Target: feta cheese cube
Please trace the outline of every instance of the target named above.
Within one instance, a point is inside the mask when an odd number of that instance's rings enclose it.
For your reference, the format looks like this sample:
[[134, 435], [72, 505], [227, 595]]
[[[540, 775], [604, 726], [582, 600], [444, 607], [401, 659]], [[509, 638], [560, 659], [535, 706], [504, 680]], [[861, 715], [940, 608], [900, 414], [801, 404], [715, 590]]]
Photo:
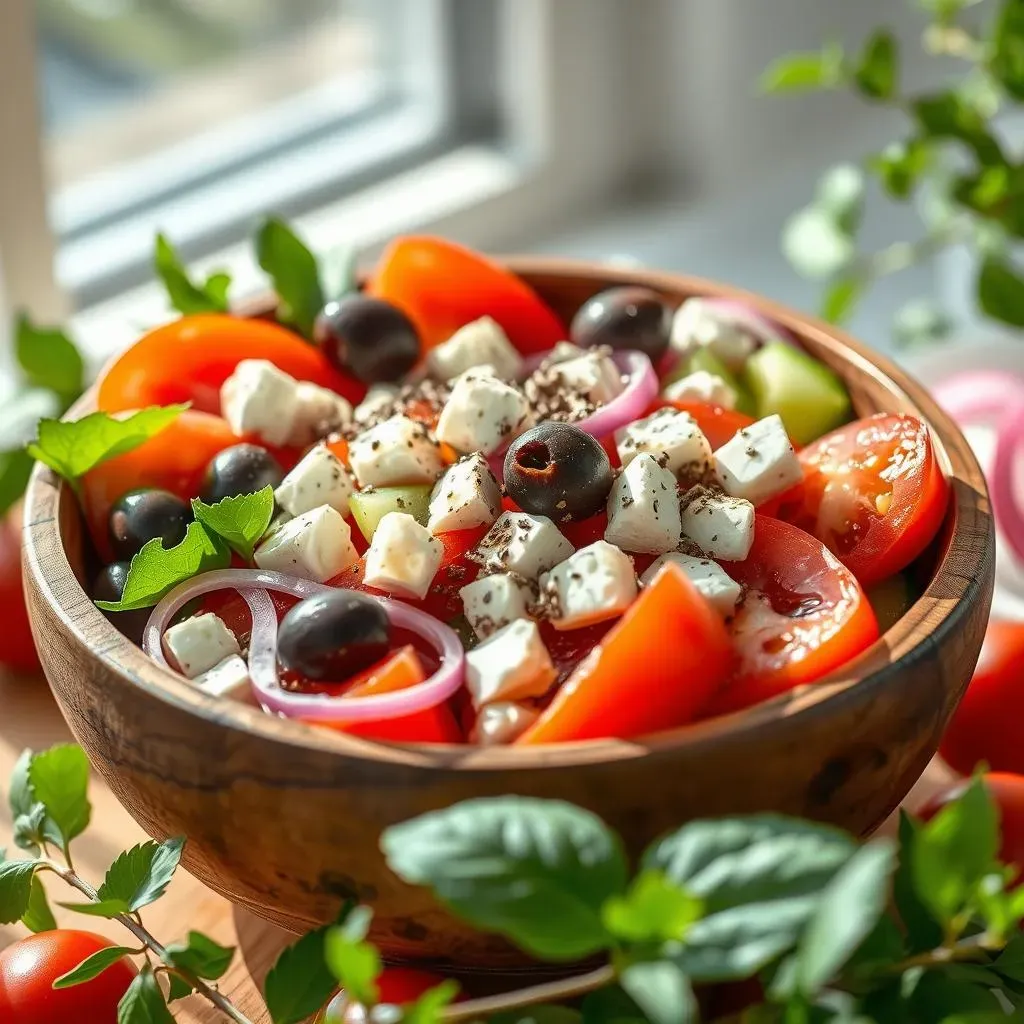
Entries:
[[[284, 445], [288, 442], [295, 424], [299, 401], [296, 381], [267, 360], [249, 359], [239, 362], [233, 373], [223, 383], [220, 393], [222, 414], [237, 435], [255, 435], [270, 445]], [[168, 352], [168, 358], [173, 359], [173, 354]]]
[[576, 393], [594, 406], [606, 404], [623, 391], [624, 387], [621, 373], [609, 356], [599, 351], [589, 351], [577, 357], [557, 361], [546, 370], [557, 385]]
[[678, 548], [681, 532], [680, 505], [676, 478], [670, 470], [661, 467], [651, 455], [643, 454], [630, 460], [613, 485], [607, 501], [608, 523], [604, 536], [606, 541], [629, 552], [659, 554]]
[[373, 486], [377, 487], [434, 483], [445, 467], [437, 445], [424, 425], [402, 415], [396, 415], [358, 435], [349, 445], [349, 461], [360, 487]]
[[239, 654], [240, 650], [236, 637], [216, 614], [205, 613], [187, 619], [168, 628], [163, 637], [164, 644], [183, 674], [190, 679], [194, 679], [213, 668], [229, 656]]
[[520, 512], [504, 512], [481, 541], [474, 554], [488, 572], [513, 572], [527, 579], [534, 579], [573, 554], [574, 548], [549, 518]]
[[362, 400], [353, 411], [353, 420], [357, 423], [364, 424], [374, 419], [380, 414], [391, 407], [398, 395], [400, 389], [394, 385], [378, 383], [371, 386]]
[[510, 701], [545, 694], [558, 675], [542, 640], [536, 623], [528, 619], [519, 619], [501, 629], [466, 653], [466, 685], [476, 709], [497, 701]]
[[701, 475], [711, 462], [712, 454], [710, 445], [694, 418], [688, 413], [671, 408], [662, 408], [648, 416], [616, 431], [614, 436], [621, 464], [625, 468], [640, 454], [652, 455], [659, 464], [674, 474]]
[[445, 547], [409, 514], [400, 512], [389, 512], [382, 517], [374, 533], [366, 558], [364, 583], [390, 594], [422, 600], [426, 595], [441, 564]]
[[722, 377], [704, 370], [698, 370], [668, 385], [662, 392], [663, 397], [672, 401], [710, 403], [729, 409], [735, 408], [737, 397], [736, 392]]
[[235, 654], [228, 657], [193, 680], [196, 686], [211, 696], [222, 697], [251, 702], [252, 694], [252, 687], [247, 665], [239, 655]]
[[602, 540], [581, 549], [542, 577], [540, 581], [542, 599], [548, 601], [551, 609], [552, 623], [556, 629], [565, 630], [584, 627], [621, 615], [636, 598], [638, 589], [632, 560], [618, 547]]
[[729, 561], [743, 561], [747, 556], [753, 543], [755, 517], [754, 506], [747, 500], [714, 493], [700, 487], [696, 494], [684, 496], [682, 514], [682, 532], [709, 556]]
[[512, 702], [502, 702], [485, 705], [479, 712], [471, 734], [472, 742], [485, 747], [510, 744], [520, 736], [539, 719], [539, 712], [532, 708]]
[[325, 582], [359, 561], [359, 555], [352, 542], [349, 524], [336, 509], [324, 504], [283, 523], [260, 544], [255, 553], [255, 562], [260, 568], [282, 572], [317, 582]]
[[478, 451], [488, 454], [494, 452], [529, 426], [531, 422], [529, 404], [525, 395], [516, 387], [479, 371], [470, 370], [458, 378], [440, 415], [436, 430], [437, 437], [462, 453]]
[[329, 505], [346, 518], [349, 513], [349, 502], [355, 488], [349, 470], [325, 444], [318, 444], [310, 450], [286, 476], [275, 492], [277, 503], [294, 517], [324, 505]]
[[748, 358], [758, 349], [758, 342], [749, 331], [731, 315], [700, 297], [694, 297], [683, 303], [674, 315], [670, 339], [671, 348], [683, 354], [689, 354], [700, 347], [705, 346], [730, 369], [741, 370]]
[[535, 597], [530, 584], [523, 578], [510, 573], [497, 573], [482, 577], [461, 588], [459, 592], [462, 599], [466, 618], [478, 636], [483, 639], [517, 619], [527, 618]]
[[430, 499], [427, 528], [434, 534], [492, 524], [501, 510], [502, 499], [500, 487], [485, 458], [476, 453], [464, 458], [447, 469], [433, 489]]
[[723, 617], [728, 617], [733, 614], [742, 593], [741, 585], [735, 581], [715, 562], [709, 559], [696, 558], [677, 552], [670, 552], [656, 559], [641, 577], [641, 584], [645, 586], [649, 585], [665, 565], [670, 563], [678, 566], [686, 575], [698, 590]]
[[335, 432], [351, 421], [353, 410], [349, 402], [341, 396], [330, 390], [309, 382], [302, 381], [296, 384], [296, 411], [288, 443], [293, 446], [304, 447]]
[[505, 380], [515, 380], [522, 371], [522, 359], [499, 324], [490, 317], [485, 316], [462, 327], [445, 342], [432, 349], [427, 358], [427, 369], [435, 378], [446, 381], [459, 376], [469, 369], [488, 363], [495, 368], [498, 376]]
[[722, 487], [728, 494], [748, 500], [756, 506], [788, 490], [803, 479], [803, 470], [779, 415], [772, 415], [738, 431], [729, 441], [714, 453], [716, 474]]

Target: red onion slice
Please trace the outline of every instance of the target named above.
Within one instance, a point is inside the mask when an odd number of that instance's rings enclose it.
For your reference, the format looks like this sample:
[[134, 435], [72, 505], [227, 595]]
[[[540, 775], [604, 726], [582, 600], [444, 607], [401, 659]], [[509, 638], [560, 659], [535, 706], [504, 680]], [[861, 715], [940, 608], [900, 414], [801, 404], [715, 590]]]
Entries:
[[934, 396], [941, 406], [961, 423], [980, 418], [1002, 417], [1008, 409], [1019, 403], [1024, 396], [1024, 379], [1012, 373], [994, 370], [979, 370], [958, 373], [946, 378], [932, 389]]
[[575, 425], [597, 439], [612, 435], [616, 430], [641, 418], [652, 401], [658, 396], [659, 382], [649, 357], [638, 351], [621, 351], [611, 354], [616, 365], [628, 378], [624, 390], [609, 402]]

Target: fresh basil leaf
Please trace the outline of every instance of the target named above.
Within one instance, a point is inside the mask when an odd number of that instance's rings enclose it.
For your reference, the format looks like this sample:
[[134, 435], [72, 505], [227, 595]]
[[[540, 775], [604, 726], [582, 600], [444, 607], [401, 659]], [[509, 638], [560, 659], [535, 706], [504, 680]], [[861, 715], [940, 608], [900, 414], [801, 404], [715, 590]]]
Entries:
[[781, 243], [783, 254], [796, 271], [810, 280], [826, 280], [845, 270], [853, 260], [856, 250], [853, 240], [841, 227], [834, 216], [816, 204], [796, 212], [784, 225]]
[[[424, 993], [412, 1003], [404, 1007], [402, 1014], [402, 1024], [438, 1024], [442, 1019], [442, 1012], [459, 995], [460, 987], [456, 981], [448, 979]], [[524, 1016], [520, 1016], [520, 1020], [524, 1020]]]
[[892, 198], [903, 201], [909, 198], [932, 164], [933, 158], [932, 148], [921, 139], [912, 139], [907, 142], [893, 142], [880, 153], [868, 160], [868, 166], [878, 177], [887, 194]]
[[35, 798], [44, 806], [46, 816], [43, 825], [43, 835], [63, 849], [66, 855], [71, 841], [83, 832], [90, 822], [91, 806], [88, 799], [89, 764], [83, 749], [76, 744], [60, 744], [33, 755], [29, 766], [29, 778]]
[[602, 915], [605, 926], [610, 934], [626, 941], [635, 943], [681, 939], [691, 924], [702, 915], [702, 903], [665, 877], [661, 872], [646, 870], [636, 878], [625, 895], [611, 897], [604, 905]]
[[0, 863], [0, 924], [10, 924], [19, 920], [28, 910], [31, 892], [31, 886], [37, 862], [29, 860], [7, 860]]
[[610, 939], [601, 919], [601, 908], [608, 899], [625, 891], [627, 870], [620, 839], [595, 815], [566, 803], [510, 796], [467, 801], [387, 829], [380, 842], [391, 870], [408, 883], [429, 886], [440, 900], [476, 927], [508, 936], [528, 953], [550, 960], [575, 960], [608, 947]]
[[283, 951], [267, 975], [264, 985], [264, 995], [273, 1024], [298, 1024], [316, 1012], [336, 989], [336, 981], [325, 962], [325, 943], [330, 927], [325, 927], [307, 934]]
[[147, 963], [134, 979], [119, 1004], [118, 1009], [117, 1024], [174, 1024], [174, 1020], [168, 1009], [162, 992], [153, 971]]
[[230, 563], [230, 550], [219, 538], [211, 536], [199, 522], [193, 522], [188, 525], [185, 537], [176, 547], [164, 548], [161, 538], [153, 538], [132, 559], [120, 602], [95, 601], [98, 607], [107, 611], [127, 611], [150, 607], [156, 604], [176, 586], [200, 573], [227, 567]]
[[184, 837], [175, 837], [159, 843], [151, 840], [138, 845], [118, 856], [108, 870], [104, 880], [98, 890], [100, 900], [119, 900], [125, 903], [129, 911], [134, 912], [151, 903], [163, 895], [178, 866], [185, 841]]
[[24, 493], [33, 467], [33, 459], [23, 448], [0, 452], [0, 516], [5, 515]]
[[274, 490], [269, 485], [258, 492], [228, 497], [212, 505], [197, 499], [192, 499], [192, 508], [196, 520], [206, 527], [209, 532], [219, 536], [233, 549], [249, 562], [253, 560], [254, 548], [266, 532], [274, 513]]
[[320, 262], [320, 275], [325, 303], [333, 302], [357, 290], [358, 281], [357, 264], [357, 250], [350, 246], [342, 246], [333, 249], [324, 255]]
[[61, 330], [54, 328], [45, 328], [34, 325], [26, 314], [21, 314], [18, 318], [15, 329], [15, 350], [18, 363], [30, 385], [50, 390], [57, 395], [61, 403], [61, 413], [65, 410], [80, 396], [85, 386], [83, 358], [73, 341]]
[[912, 113], [921, 131], [927, 138], [960, 141], [972, 150], [983, 165], [1005, 164], [1006, 160], [999, 143], [989, 131], [984, 119], [973, 105], [954, 92], [946, 92], [924, 97], [912, 103]]
[[830, 322], [839, 325], [847, 322], [854, 312], [863, 294], [865, 287], [865, 282], [862, 278], [850, 276], [838, 279], [829, 285], [822, 302], [822, 316]]
[[194, 990], [191, 984], [186, 981], [178, 974], [171, 972], [167, 974], [169, 985], [167, 999], [168, 1003], [184, 998], [192, 994]]
[[894, 97], [898, 89], [899, 67], [899, 53], [898, 42], [890, 31], [883, 29], [879, 29], [873, 33], [866, 44], [858, 66], [854, 74], [854, 81], [860, 92], [869, 98], [887, 100]]
[[581, 1005], [583, 1024], [644, 1024], [646, 1019], [637, 1004], [617, 984], [589, 993], [584, 999]]
[[794, 93], [836, 88], [843, 83], [846, 76], [844, 67], [845, 57], [842, 47], [836, 44], [829, 44], [819, 52], [808, 52], [791, 54], [776, 60], [763, 74], [760, 80], [760, 91], [768, 93]]
[[988, 69], [992, 75], [1013, 98], [1019, 101], [1024, 99], [1024, 6], [1017, 0], [1003, 0], [992, 31], [992, 48], [988, 63]]
[[905, 929], [910, 953], [920, 953], [937, 948], [943, 940], [943, 929], [918, 894], [914, 879], [914, 864], [917, 846], [920, 840], [921, 826], [901, 809], [899, 813], [898, 839], [900, 846], [900, 858], [893, 880], [893, 897], [896, 908]]
[[270, 277], [279, 300], [278, 316], [281, 321], [293, 327], [306, 338], [312, 338], [316, 318], [325, 303], [315, 256], [283, 221], [272, 217], [264, 221], [256, 235], [256, 252], [259, 265]]
[[376, 948], [364, 941], [372, 919], [372, 911], [367, 907], [356, 907], [348, 914], [344, 922], [330, 929], [325, 940], [325, 957], [327, 965], [343, 990], [356, 1001], [365, 1006], [374, 1006], [379, 1000], [379, 992], [376, 982], [382, 970], [382, 963]]
[[50, 931], [57, 928], [57, 924], [49, 905], [46, 894], [37, 874], [32, 877], [28, 906], [21, 919], [26, 928], [35, 933]]
[[92, 916], [107, 919], [113, 919], [128, 912], [128, 905], [126, 900], [113, 898], [95, 902], [77, 903], [61, 902], [57, 905], [69, 910], [88, 916]]
[[651, 1024], [689, 1024], [700, 1020], [699, 1008], [689, 979], [677, 964], [667, 960], [635, 963], [624, 968], [620, 975], [620, 984], [624, 990], [640, 1008]]
[[209, 980], [217, 980], [222, 977], [229, 967], [234, 956], [235, 948], [222, 946], [200, 932], [189, 931], [187, 944], [177, 943], [166, 946], [167, 962], [172, 966], [184, 969], [198, 977]]
[[990, 317], [1016, 327], [1024, 327], [1024, 279], [1008, 261], [995, 256], [989, 256], [982, 262], [977, 282], [977, 295], [980, 308]]
[[98, 950], [86, 958], [74, 968], [54, 980], [52, 987], [56, 989], [69, 988], [91, 980], [97, 977], [124, 957], [134, 952], [128, 947], [115, 946]]
[[79, 420], [69, 422], [44, 418], [39, 424], [37, 440], [27, 446], [29, 454], [43, 462], [67, 480], [74, 481], [101, 463], [138, 447], [171, 424], [186, 409], [187, 405], [173, 405], [164, 407], [149, 407], [121, 420], [103, 412], [93, 413]]
[[194, 283], [181, 259], [168, 239], [162, 234], [157, 234], [153, 261], [156, 272], [163, 283], [173, 308], [185, 316], [210, 312], [223, 313], [228, 312], [227, 292], [232, 279], [227, 274], [217, 273], [208, 278], [203, 286]]

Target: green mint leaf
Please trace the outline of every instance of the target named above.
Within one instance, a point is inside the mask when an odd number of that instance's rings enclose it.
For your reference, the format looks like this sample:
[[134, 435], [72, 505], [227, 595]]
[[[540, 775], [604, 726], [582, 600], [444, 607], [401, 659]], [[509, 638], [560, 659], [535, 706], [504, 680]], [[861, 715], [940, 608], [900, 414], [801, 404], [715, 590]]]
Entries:
[[347, 916], [343, 923], [330, 929], [325, 939], [325, 957], [327, 965], [341, 987], [354, 1000], [365, 1006], [374, 1006], [379, 1000], [379, 992], [376, 982], [382, 970], [382, 963], [376, 948], [364, 941], [373, 917], [369, 907], [356, 907]]
[[62, 412], [80, 396], [85, 386], [84, 360], [74, 342], [61, 330], [54, 328], [45, 328], [34, 325], [26, 314], [21, 314], [18, 318], [15, 329], [15, 350], [18, 363], [30, 385], [52, 391], [60, 398]]
[[980, 308], [990, 317], [1016, 327], [1024, 327], [1024, 278], [1005, 260], [995, 256], [989, 256], [982, 262], [977, 282], [977, 295]]
[[812, 205], [796, 212], [784, 225], [781, 243], [784, 256], [798, 273], [810, 280], [828, 280], [846, 269], [855, 257], [856, 248], [853, 240], [828, 211], [817, 205]]
[[90, 822], [91, 806], [88, 799], [89, 764], [83, 749], [76, 744], [62, 744], [33, 755], [29, 769], [29, 779], [36, 798], [44, 807], [46, 816], [43, 826], [43, 833], [46, 838], [60, 846], [66, 855], [71, 841], [83, 832]]
[[876, 174], [884, 189], [890, 197], [901, 201], [909, 198], [933, 164], [933, 150], [924, 140], [913, 139], [908, 142], [893, 142], [880, 153], [868, 159], [867, 167]]
[[910, 347], [935, 343], [949, 337], [955, 325], [953, 319], [930, 299], [918, 299], [905, 304], [897, 311], [893, 325], [893, 334], [896, 344], [902, 347]]
[[439, 899], [476, 927], [505, 935], [534, 956], [553, 960], [574, 960], [609, 947], [609, 938], [600, 916], [603, 903], [624, 891], [628, 873], [620, 839], [594, 814], [561, 802], [509, 796], [484, 800], [470, 800], [389, 828], [380, 842], [391, 870], [408, 883], [429, 886]]
[[342, 246], [333, 249], [324, 255], [320, 262], [320, 275], [325, 303], [335, 301], [357, 290], [358, 283], [357, 262], [357, 252], [352, 246]]
[[28, 909], [30, 900], [32, 880], [37, 864], [34, 860], [9, 860], [0, 862], [0, 924], [11, 924], [21, 919]]
[[210, 312], [223, 313], [228, 312], [227, 292], [232, 279], [224, 273], [212, 275], [202, 287], [193, 282], [186, 268], [169, 240], [162, 234], [157, 234], [154, 257], [154, 266], [157, 274], [163, 283], [173, 308], [184, 315], [190, 315]]
[[330, 927], [325, 927], [309, 933], [283, 951], [267, 975], [264, 985], [264, 995], [273, 1024], [298, 1024], [316, 1012], [336, 989], [336, 982], [325, 961], [325, 943]]
[[162, 992], [151, 968], [147, 963], [133, 981], [118, 1005], [117, 1024], [174, 1024], [174, 1020], [168, 1009]]
[[636, 1003], [616, 984], [587, 994], [580, 1006], [584, 1024], [642, 1024], [646, 1019]]
[[896, 863], [894, 844], [884, 840], [878, 840], [862, 847], [843, 865], [821, 892], [816, 911], [809, 921], [798, 948], [798, 986], [806, 995], [816, 995], [840, 970], [874, 928], [884, 912], [891, 877]]
[[942, 928], [918, 894], [914, 879], [914, 863], [921, 827], [916, 821], [901, 810], [899, 816], [899, 828], [900, 860], [894, 876], [893, 895], [895, 906], [906, 931], [909, 953], [919, 953], [937, 948], [943, 940]]
[[207, 528], [208, 532], [218, 535], [233, 549], [249, 562], [253, 560], [254, 548], [268, 528], [274, 512], [274, 490], [269, 485], [260, 491], [250, 494], [227, 497], [213, 505], [207, 504], [199, 499], [192, 499], [192, 507], [195, 519]]
[[25, 748], [15, 763], [9, 780], [8, 797], [12, 818], [29, 814], [37, 802], [32, 787], [29, 777], [29, 772], [33, 754], [31, 750]]
[[177, 868], [185, 842], [184, 837], [175, 837], [160, 843], [151, 840], [138, 845], [118, 856], [108, 870], [97, 892], [101, 900], [119, 900], [124, 902], [130, 911], [134, 912], [151, 903], [163, 895]]
[[128, 912], [128, 905], [125, 900], [112, 898], [96, 902], [79, 903], [61, 902], [57, 905], [80, 914], [108, 919], [113, 919]]
[[13, 821], [13, 835], [15, 843], [18, 847], [34, 856], [39, 856], [41, 844], [46, 839], [43, 834], [46, 817], [45, 809], [42, 804], [36, 803], [27, 814], [19, 814]]
[[894, 97], [898, 89], [899, 67], [899, 50], [897, 41], [889, 30], [881, 29], [873, 33], [866, 44], [854, 74], [854, 81], [861, 93], [869, 98], [887, 100]]
[[609, 933], [628, 942], [662, 941], [683, 938], [690, 925], [701, 917], [702, 903], [669, 880], [661, 872], [648, 870], [638, 875], [624, 896], [613, 896], [604, 905], [602, 915], [605, 926]]
[[689, 1024], [700, 1020], [699, 1008], [689, 979], [677, 964], [667, 961], [636, 962], [624, 968], [620, 974], [620, 983], [623, 989], [639, 1007], [651, 1024]]
[[912, 106], [912, 113], [922, 133], [930, 139], [957, 140], [968, 146], [985, 166], [1006, 163], [1001, 147], [989, 131], [985, 121], [976, 108], [954, 92], [946, 92], [916, 100]]
[[191, 984], [187, 982], [178, 974], [172, 972], [168, 974], [169, 988], [167, 998], [168, 1003], [184, 998], [192, 994], [194, 990]]
[[45, 418], [39, 423], [37, 440], [27, 446], [29, 454], [45, 464], [67, 480], [74, 481], [96, 466], [110, 459], [135, 449], [168, 426], [186, 409], [187, 405], [174, 405], [163, 407], [150, 407], [121, 420], [103, 412], [92, 413], [79, 420], [69, 422]]
[[1024, 6], [1017, 0], [1003, 0], [992, 33], [992, 47], [987, 69], [1011, 97], [1019, 101], [1024, 99]]
[[778, 59], [764, 72], [760, 80], [760, 91], [767, 93], [795, 93], [837, 88], [845, 81], [844, 51], [838, 44], [829, 44], [819, 52], [796, 53]]
[[107, 611], [127, 611], [154, 606], [176, 586], [200, 573], [225, 568], [230, 564], [230, 550], [219, 538], [211, 536], [199, 522], [193, 522], [188, 525], [185, 537], [179, 544], [171, 548], [164, 548], [160, 537], [147, 542], [132, 560], [120, 602], [95, 601], [98, 607]]
[[50, 931], [57, 928], [57, 924], [49, 905], [46, 894], [37, 874], [32, 877], [28, 906], [21, 919], [26, 928], [35, 933]]
[[256, 238], [256, 252], [259, 265], [270, 277], [279, 300], [278, 317], [284, 323], [293, 327], [306, 338], [311, 339], [316, 318], [325, 303], [315, 256], [284, 222], [276, 218], [268, 218], [258, 230]]
[[[449, 979], [429, 990], [403, 1009], [402, 1016], [402, 1024], [438, 1024], [444, 1009], [459, 995], [460, 987], [457, 982]], [[524, 1014], [519, 1016], [522, 1021], [533, 1016], [532, 1014]], [[551, 1024], [560, 1024], [553, 1020]]]
[[71, 970], [54, 980], [52, 987], [56, 989], [69, 988], [91, 980], [97, 977], [124, 957], [131, 954], [132, 950], [127, 947], [116, 946], [98, 950], [89, 956]]
[[32, 470], [33, 459], [23, 448], [0, 452], [0, 516], [5, 515], [24, 493]]
[[209, 980], [217, 980], [222, 977], [229, 967], [235, 952], [235, 947], [223, 947], [200, 932], [189, 931], [187, 944], [176, 943], [166, 946], [167, 962], [172, 966], [184, 969], [201, 978]]
[[822, 316], [830, 322], [839, 325], [847, 322], [854, 312], [863, 294], [865, 286], [864, 279], [857, 277], [843, 277], [829, 285], [822, 302]]

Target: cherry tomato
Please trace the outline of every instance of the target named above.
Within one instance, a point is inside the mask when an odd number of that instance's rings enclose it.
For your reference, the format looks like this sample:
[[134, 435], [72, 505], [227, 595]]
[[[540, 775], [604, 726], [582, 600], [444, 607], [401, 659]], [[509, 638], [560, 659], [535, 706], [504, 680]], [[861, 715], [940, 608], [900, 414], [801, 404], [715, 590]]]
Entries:
[[917, 558], [938, 532], [948, 506], [949, 486], [936, 458], [927, 426], [913, 417], [881, 414], [846, 425], [803, 449], [799, 454], [806, 480], [782, 501], [778, 515], [818, 537], [867, 586], [899, 572]]
[[709, 403], [689, 402], [660, 399], [653, 403], [646, 413], [649, 414], [659, 408], [670, 407], [690, 414], [697, 422], [700, 429], [706, 436], [712, 449], [716, 450], [732, 439], [738, 430], [748, 427], [755, 422], [752, 418], [740, 412]]
[[0, 665], [15, 672], [28, 674], [39, 671], [40, 665], [30, 626], [22, 583], [21, 556], [21, 504], [17, 503], [0, 521], [0, 607], [4, 612], [4, 626], [0, 633]]
[[1024, 773], [1024, 722], [1019, 713], [1024, 692], [1024, 623], [992, 620], [988, 626], [979, 661], [969, 686], [942, 740], [940, 752], [949, 765], [961, 774], [970, 775], [981, 762], [994, 771]]
[[117, 1024], [117, 1005], [137, 973], [130, 961], [122, 958], [91, 981], [69, 988], [56, 990], [52, 988], [53, 981], [74, 968], [87, 957], [114, 944], [102, 936], [78, 930], [56, 930], [33, 935], [14, 943], [0, 953], [0, 1021], [11, 1024]]
[[97, 408], [110, 412], [190, 401], [195, 409], [212, 413], [220, 413], [219, 389], [242, 359], [264, 359], [299, 380], [313, 382], [336, 391], [350, 401], [360, 401], [366, 386], [333, 369], [319, 349], [285, 328], [270, 322], [219, 315], [198, 315], [183, 318], [154, 329], [106, 367], [98, 383]]
[[483, 256], [457, 244], [437, 238], [409, 236], [397, 239], [385, 251], [366, 289], [367, 293], [388, 301], [401, 308], [416, 326], [426, 350], [448, 339], [459, 328], [484, 316], [490, 316], [502, 327], [515, 347], [524, 355], [545, 352], [567, 337], [567, 331], [552, 310], [520, 278]]
[[813, 683], [859, 654], [878, 638], [878, 627], [871, 606], [856, 580], [819, 541], [794, 526], [759, 514], [756, 518], [754, 544], [745, 562], [724, 562], [725, 570], [747, 590], [745, 600], [730, 624], [730, 634], [739, 659], [733, 679], [714, 702], [713, 713], [718, 714], [754, 705], [805, 683]]
[[[381, 1003], [401, 1006], [412, 1002], [444, 981], [443, 977], [429, 972], [411, 968], [392, 967], [385, 969], [377, 980]], [[316, 1024], [346, 1024], [350, 1022], [363, 1021], [365, 1017], [361, 1008], [349, 1003], [345, 994], [343, 990], [335, 996], [317, 1019]], [[455, 1001], [464, 1001], [465, 997], [460, 994]]]

